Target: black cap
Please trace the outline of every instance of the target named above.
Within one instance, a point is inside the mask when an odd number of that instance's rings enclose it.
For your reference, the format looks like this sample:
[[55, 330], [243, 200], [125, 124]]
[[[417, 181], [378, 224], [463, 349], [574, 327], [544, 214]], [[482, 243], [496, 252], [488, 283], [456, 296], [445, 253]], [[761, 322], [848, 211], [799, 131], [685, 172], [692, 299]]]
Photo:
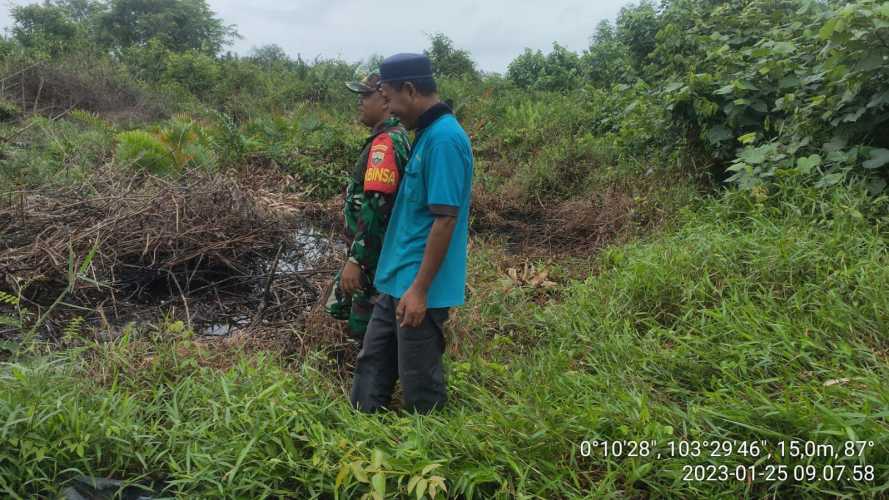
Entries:
[[433, 78], [433, 74], [431, 60], [426, 56], [422, 54], [400, 53], [387, 58], [381, 63], [380, 68], [381, 82], [412, 80], [428, 78]]
[[346, 83], [346, 87], [353, 92], [366, 95], [371, 94], [377, 91], [377, 87], [380, 81], [380, 76], [373, 72], [361, 81], [351, 81]]

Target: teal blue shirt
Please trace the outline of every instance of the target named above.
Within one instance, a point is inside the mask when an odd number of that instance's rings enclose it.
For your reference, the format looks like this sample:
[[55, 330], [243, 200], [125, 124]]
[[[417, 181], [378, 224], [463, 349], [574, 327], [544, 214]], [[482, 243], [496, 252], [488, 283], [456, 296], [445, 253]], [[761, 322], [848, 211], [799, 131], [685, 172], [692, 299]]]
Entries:
[[428, 291], [427, 308], [461, 306], [465, 301], [466, 268], [468, 237], [468, 221], [473, 171], [473, 160], [469, 138], [452, 113], [442, 115], [422, 130], [415, 143], [398, 192], [385, 236], [374, 283], [378, 291], [400, 299], [412, 284], [419, 270], [428, 237], [435, 218], [429, 206], [454, 207], [457, 212], [455, 228], [445, 257]]

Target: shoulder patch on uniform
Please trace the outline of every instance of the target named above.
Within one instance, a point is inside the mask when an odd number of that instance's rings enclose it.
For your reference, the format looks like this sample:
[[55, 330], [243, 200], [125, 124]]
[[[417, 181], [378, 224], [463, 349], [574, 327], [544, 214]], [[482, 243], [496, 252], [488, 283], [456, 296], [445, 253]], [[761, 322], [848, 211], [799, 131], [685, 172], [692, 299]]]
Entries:
[[392, 139], [387, 133], [382, 133], [375, 138], [370, 148], [367, 166], [364, 179], [364, 190], [378, 192], [386, 194], [392, 194], [396, 192], [399, 180], [399, 176]]

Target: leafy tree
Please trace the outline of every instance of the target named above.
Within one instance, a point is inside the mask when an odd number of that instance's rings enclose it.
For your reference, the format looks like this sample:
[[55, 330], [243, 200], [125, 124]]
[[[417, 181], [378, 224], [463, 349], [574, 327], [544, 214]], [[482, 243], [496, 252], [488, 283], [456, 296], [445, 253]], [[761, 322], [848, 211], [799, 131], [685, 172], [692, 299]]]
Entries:
[[522, 88], [531, 88], [541, 90], [565, 90], [577, 87], [581, 79], [580, 59], [577, 54], [554, 42], [552, 51], [545, 56], [539, 51], [532, 51], [526, 48], [523, 54], [519, 56], [508, 65], [507, 78]]
[[513, 60], [508, 66], [507, 71], [507, 78], [521, 88], [531, 88], [535, 86], [544, 72], [546, 64], [546, 58], [540, 50], [533, 51], [529, 48], [525, 48], [524, 52]]
[[616, 36], [627, 49], [632, 59], [634, 67], [639, 71], [647, 62], [648, 56], [656, 47], [656, 37], [659, 27], [658, 13], [651, 0], [643, 0], [637, 5], [631, 5], [621, 8], [616, 23]]
[[633, 67], [632, 60], [628, 49], [618, 37], [614, 27], [608, 20], [603, 20], [599, 24], [592, 38], [590, 47], [581, 57], [581, 66], [584, 77], [597, 86], [607, 87], [615, 83], [628, 83], [634, 79], [636, 73]]
[[58, 53], [77, 40], [82, 33], [79, 25], [69, 14], [65, 8], [52, 2], [48, 1], [42, 4], [32, 4], [21, 6], [17, 6], [12, 9], [12, 15], [14, 22], [12, 33], [14, 38], [25, 47], [45, 49], [52, 54]]
[[238, 35], [233, 26], [225, 25], [210, 9], [205, 0], [110, 0], [110, 9], [101, 17], [101, 24], [103, 40], [107, 45], [118, 49], [133, 46], [143, 46], [153, 39], [158, 39], [167, 49], [177, 52], [195, 50], [212, 55], [218, 54], [224, 46], [229, 45]]
[[423, 52], [431, 59], [436, 76], [478, 78], [478, 73], [468, 51], [455, 48], [452, 40], [442, 33], [435, 33], [430, 36], [431, 47]]
[[131, 74], [140, 80], [150, 82], [159, 82], [165, 75], [170, 55], [170, 51], [157, 39], [153, 39], [143, 46], [134, 46], [122, 48], [119, 52], [118, 57], [126, 66]]
[[194, 50], [180, 53], [170, 52], [164, 75], [167, 80], [174, 81], [180, 84], [198, 97], [207, 97], [220, 77], [220, 67], [212, 57], [202, 52]]
[[315, 102], [330, 100], [335, 95], [342, 94], [344, 90], [343, 83], [354, 78], [359, 65], [350, 63], [340, 59], [326, 59], [316, 58], [311, 65], [306, 65], [303, 69], [297, 70], [305, 74], [302, 78], [307, 89], [307, 93], [303, 97]]
[[580, 80], [581, 73], [579, 56], [575, 52], [571, 51], [555, 42], [552, 51], [547, 55], [546, 60], [545, 71], [538, 83], [539, 87], [545, 90], [564, 90], [577, 87]]
[[54, 0], [54, 4], [63, 9], [70, 18], [75, 22], [84, 24], [91, 31], [93, 26], [99, 17], [107, 10], [108, 6], [107, 1], [88, 0]]
[[288, 65], [291, 61], [289, 57], [283, 49], [278, 44], [270, 44], [253, 49], [250, 59], [257, 64], [266, 68], [270, 68]]

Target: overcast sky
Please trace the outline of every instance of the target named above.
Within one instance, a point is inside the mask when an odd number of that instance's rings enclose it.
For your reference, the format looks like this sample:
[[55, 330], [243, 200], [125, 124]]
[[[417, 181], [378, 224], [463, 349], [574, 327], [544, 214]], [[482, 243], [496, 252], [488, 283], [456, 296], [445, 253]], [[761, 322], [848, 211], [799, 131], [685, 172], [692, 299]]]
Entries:
[[[429, 45], [425, 34], [441, 31], [452, 39], [457, 47], [469, 50], [481, 70], [504, 72], [510, 61], [526, 47], [548, 52], [554, 40], [574, 51], [585, 49], [597, 23], [603, 19], [613, 19], [627, 0], [452, 0], [396, 2], [371, 2], [364, 0], [300, 0], [289, 2], [278, 0], [256, 0], [248, 2], [231, 0], [208, 0], [210, 6], [227, 24], [235, 24], [243, 39], [236, 41], [233, 50], [241, 54], [249, 54], [252, 48], [268, 44], [277, 44], [293, 57], [300, 53], [304, 59], [339, 56], [351, 62], [365, 59], [372, 54], [390, 55], [399, 52], [420, 52]], [[20, 0], [1, 0], [0, 26], [7, 27], [11, 24], [9, 7], [33, 2]]]

